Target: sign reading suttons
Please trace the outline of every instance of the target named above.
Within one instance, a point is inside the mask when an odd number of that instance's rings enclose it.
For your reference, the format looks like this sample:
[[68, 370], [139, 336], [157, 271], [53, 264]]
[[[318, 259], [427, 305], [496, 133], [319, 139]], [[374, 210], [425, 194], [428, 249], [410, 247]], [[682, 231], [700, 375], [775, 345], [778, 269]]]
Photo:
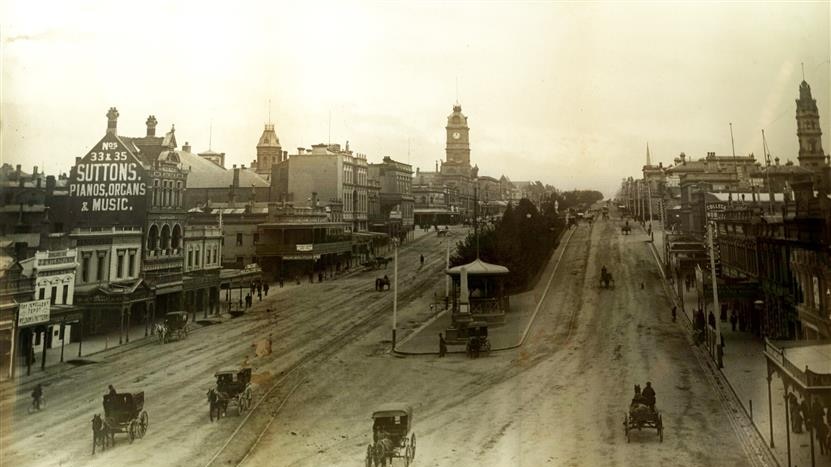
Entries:
[[146, 189], [145, 172], [141, 163], [115, 135], [108, 134], [94, 147], [72, 168], [69, 185], [70, 208], [75, 221], [81, 224], [91, 225], [140, 224], [146, 204]]

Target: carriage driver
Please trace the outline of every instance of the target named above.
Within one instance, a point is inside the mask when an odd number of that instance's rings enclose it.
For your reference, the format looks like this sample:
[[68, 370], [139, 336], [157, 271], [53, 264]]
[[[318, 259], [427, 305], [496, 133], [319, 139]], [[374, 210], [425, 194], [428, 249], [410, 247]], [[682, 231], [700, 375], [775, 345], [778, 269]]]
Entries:
[[646, 387], [642, 391], [642, 395], [646, 403], [650, 408], [654, 410], [656, 401], [656, 395], [650, 381], [646, 382]]
[[607, 273], [607, 269], [605, 265], [603, 265], [601, 269], [601, 273], [602, 277], [605, 277]]

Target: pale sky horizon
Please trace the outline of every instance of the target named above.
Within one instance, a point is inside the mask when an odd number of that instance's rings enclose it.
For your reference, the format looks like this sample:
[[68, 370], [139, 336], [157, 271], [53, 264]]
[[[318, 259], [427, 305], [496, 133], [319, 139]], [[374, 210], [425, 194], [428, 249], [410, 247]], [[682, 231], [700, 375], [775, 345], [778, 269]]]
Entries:
[[732, 152], [729, 125], [732, 121], [737, 155], [752, 153], [763, 162], [761, 130], [765, 131], [772, 156], [797, 161], [795, 102], [802, 77], [801, 64], [819, 107], [825, 153], [831, 152], [831, 2], [773, 3], [700, 3], [428, 2], [236, 2], [107, 2], [103, 1], [57, 2], [3, 0], [0, 18], [1, 83], [0, 88], [0, 161], [30, 169], [36, 164], [51, 174], [64, 172], [105, 134], [107, 109], [118, 107], [120, 135], [143, 136], [147, 115], [156, 115], [161, 133], [175, 124], [178, 143], [190, 142], [196, 152], [212, 149], [226, 154], [226, 164], [249, 164], [256, 156], [256, 144], [270, 112], [284, 151], [326, 142], [345, 144], [378, 163], [385, 155], [428, 171], [444, 156], [446, 118], [458, 97], [471, 127], [471, 159], [484, 175], [541, 181], [562, 189], [597, 189], [611, 197], [624, 177], [639, 175], [648, 142], [653, 162], [668, 165], [681, 151], [696, 159], [711, 151], [727, 156]]

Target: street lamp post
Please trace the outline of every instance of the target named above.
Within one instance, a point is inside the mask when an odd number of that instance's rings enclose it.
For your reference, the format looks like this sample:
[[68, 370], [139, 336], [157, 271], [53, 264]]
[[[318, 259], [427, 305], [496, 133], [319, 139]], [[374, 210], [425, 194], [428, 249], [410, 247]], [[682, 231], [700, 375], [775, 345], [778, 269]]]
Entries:
[[714, 233], [715, 225], [712, 221], [709, 225], [708, 239], [710, 254], [711, 275], [713, 295], [713, 314], [715, 318], [716, 346], [716, 360], [719, 368], [723, 368], [720, 324], [721, 320], [720, 315], [720, 308], [718, 296], [716, 270], [714, 251]]
[[393, 314], [392, 337], [392, 350], [395, 350], [396, 343], [397, 321], [397, 295], [398, 273], [398, 253], [399, 239], [395, 236], [392, 240], [394, 251], [394, 268], [393, 291]]
[[[450, 245], [451, 237], [449, 232], [445, 234], [446, 254], [446, 270], [450, 268]], [[449, 302], [450, 280], [450, 276], [447, 274], [445, 274], [445, 303], [446, 307]]]

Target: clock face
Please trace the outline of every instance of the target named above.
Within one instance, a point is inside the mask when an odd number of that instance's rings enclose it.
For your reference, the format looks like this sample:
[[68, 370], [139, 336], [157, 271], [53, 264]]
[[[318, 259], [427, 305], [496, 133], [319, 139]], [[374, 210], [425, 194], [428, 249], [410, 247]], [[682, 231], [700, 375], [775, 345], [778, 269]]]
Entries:
[[454, 132], [452, 135], [453, 138], [457, 140], [460, 138], [461, 134], [458, 132]]

